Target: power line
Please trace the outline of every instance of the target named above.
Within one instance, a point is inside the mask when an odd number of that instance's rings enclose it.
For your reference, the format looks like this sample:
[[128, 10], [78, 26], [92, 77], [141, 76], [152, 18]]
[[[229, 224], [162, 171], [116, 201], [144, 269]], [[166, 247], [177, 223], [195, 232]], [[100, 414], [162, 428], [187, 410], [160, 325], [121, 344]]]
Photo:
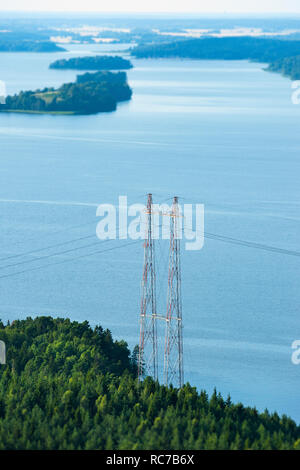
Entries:
[[[284, 248], [280, 248], [259, 243], [239, 239], [218, 234], [207, 232], [194, 231], [192, 228], [184, 227], [184, 230], [196, 234], [200, 234], [205, 237], [214, 240], [219, 241], [236, 245], [244, 246], [250, 248], [260, 249], [266, 251], [292, 256], [300, 257], [300, 252], [293, 250], [289, 250]], [[20, 253], [6, 257], [0, 258], [0, 262], [20, 257], [27, 256], [44, 251], [50, 249], [84, 240], [89, 239], [94, 237], [94, 235], [88, 235], [90, 236], [81, 237], [52, 245], [41, 248]], [[47, 256], [38, 258], [35, 260], [27, 260], [23, 262], [8, 265], [0, 267], [0, 269], [4, 269], [10, 267], [16, 266], [22, 264], [30, 263], [37, 260], [50, 257], [51, 256]], [[92, 222], [89, 224], [81, 224], [54, 232], [55, 233], [59, 233], [64, 231], [73, 229], [89, 225], [96, 222]], [[160, 225], [156, 225], [156, 227], [160, 227], [163, 225], [161, 223]], [[57, 256], [54, 253], [53, 256]]]
[[[194, 234], [197, 234], [213, 240], [220, 241], [227, 243], [243, 246], [251, 248], [259, 249], [276, 253], [281, 254], [300, 257], [300, 252], [295, 250], [291, 250], [284, 248], [275, 247], [270, 245], [244, 240], [227, 236], [204, 231], [197, 230], [184, 226], [184, 231], [188, 231]], [[154, 225], [155, 227], [160, 228], [164, 225], [160, 224], [158, 225]]]
[[[99, 242], [95, 242], [90, 244], [84, 245], [80, 247], [76, 247], [66, 250], [63, 251], [50, 254], [35, 258], [30, 260], [26, 260], [16, 263], [14, 263], [0, 267], [0, 269], [4, 269], [21, 265], [34, 262], [45, 259], [47, 259], [53, 256], [57, 256], [65, 254], [76, 251], [81, 249], [88, 248], [92, 246], [98, 245]], [[112, 240], [105, 240], [102, 242], [107, 242]]]
[[[61, 233], [65, 232], [66, 231], [72, 230], [88, 226], [96, 223], [94, 222], [90, 222], [88, 223], [80, 224], [72, 226], [71, 226], [48, 233], [44, 234], [43, 237], [47, 237]], [[40, 236], [35, 236], [26, 239], [26, 243], [28, 241], [40, 240]], [[9, 246], [10, 249], [12, 246], [21, 245], [19, 244], [24, 243], [24, 240], [23, 239], [22, 241], [16, 242], [12, 245]], [[0, 261], [2, 260], [1, 258]]]
[[[7, 278], [22, 274], [45, 268], [52, 266], [63, 264], [68, 262], [72, 262], [77, 260], [98, 254], [123, 248], [129, 245], [131, 245], [136, 244], [142, 242], [139, 240], [135, 240], [135, 241], [128, 243], [122, 245], [117, 247], [113, 247], [103, 250], [97, 250], [93, 252], [76, 257], [54, 263], [51, 263], [33, 268], [26, 270], [16, 272], [5, 275], [0, 276], [0, 280], [1, 279]], [[107, 241], [111, 241], [109, 240], [104, 240]]]
[[[201, 233], [205, 237], [214, 240], [246, 247], [251, 248], [258, 249], [271, 252], [292, 256], [300, 257], [300, 252], [283, 248], [280, 248], [264, 244], [239, 239], [222, 235], [216, 234], [211, 233], [206, 231], [202, 232], [197, 231], [197, 233]], [[192, 231], [192, 229], [186, 229]]]
[[[184, 229], [194, 233], [204, 235], [204, 237], [217, 241], [219, 241], [249, 248], [252, 248], [285, 255], [300, 257], [300, 252], [258, 243], [239, 239], [209, 232], [194, 231], [193, 229], [186, 227]], [[95, 246], [98, 242], [90, 244], [50, 254], [36, 258], [32, 260], [25, 260], [21, 262], [15, 263], [0, 267], [0, 269], [3, 269], [33, 262], [72, 252], [93, 246]], [[0, 259], [0, 261], [36, 253], [48, 249], [72, 243], [78, 241], [94, 237], [94, 235], [82, 237], [57, 244], [42, 248], [42, 249], [33, 250], [8, 257]], [[35, 269], [25, 270], [21, 272], [8, 274], [6, 275], [0, 276], [0, 279], [12, 276], [21, 273], [29, 272]], [[79, 259], [86, 256], [91, 256], [89, 255], [85, 255], [73, 259]], [[162, 227], [162, 223], [161, 225], [156, 225], [156, 227]], [[45, 266], [41, 266], [37, 269], [41, 269]], [[112, 240], [104, 240], [108, 242]], [[45, 267], [49, 267], [48, 263]]]
[[[20, 257], [21, 257], [33, 254], [50, 249], [69, 244], [74, 242], [81, 241], [86, 239], [93, 238], [96, 236], [94, 235], [90, 235], [88, 236], [82, 237], [64, 242], [59, 243], [42, 248], [21, 253], [2, 258], [0, 258], [0, 261], [4, 261], [15, 258]], [[8, 266], [0, 267], [0, 269], [11, 266], [9, 264]], [[28, 261], [31, 262], [32, 260]]]
[[[0, 266], [0, 270], [21, 265], [38, 261], [43, 259], [47, 259], [53, 256], [57, 256], [61, 255], [82, 249], [97, 245], [99, 241], [93, 243], [73, 248], [59, 252], [54, 253], [35, 258], [35, 259], [21, 261], [16, 263], [12, 263], [4, 266]], [[93, 235], [89, 235], [91, 236], [82, 237], [64, 242], [53, 245], [39, 249], [10, 256], [6, 258], [1, 258], [0, 261], [32, 254], [43, 251], [60, 246], [87, 239], [96, 237]], [[108, 240], [103, 240], [103, 242], [108, 242], [114, 239], [106, 239]], [[106, 235], [109, 236], [109, 234]]]
[[[279, 248], [257, 243], [242, 240], [215, 234], [207, 232], [201, 232], [204, 236], [213, 240], [220, 241], [227, 243], [243, 246], [250, 248], [260, 249], [281, 254], [290, 255], [300, 257], [300, 252], [284, 249]], [[38, 261], [41, 260], [50, 258], [53, 256], [57, 256], [65, 254], [93, 246], [97, 245], [99, 243], [97, 242], [89, 244], [54, 253], [39, 257], [34, 259], [21, 261], [21, 262], [9, 264], [4, 266], [0, 266], [0, 269], [4, 269]], [[42, 251], [46, 249], [71, 243], [75, 241], [83, 240], [88, 238], [95, 237], [93, 236], [82, 237], [78, 239], [71, 240], [63, 243], [54, 245], [38, 250], [33, 250], [29, 252], [17, 256], [22, 256], [26, 254]], [[198, 231], [194, 231], [191, 229], [186, 228], [184, 229], [196, 233], [201, 233]], [[156, 227], [161, 227], [162, 225], [161, 223], [160, 225], [156, 225]], [[111, 240], [104, 240], [104, 242], [113, 241]]]
[[[197, 230], [184, 226], [184, 231], [188, 231], [194, 234], [197, 234], [213, 240], [220, 241], [241, 246], [246, 246], [244, 247], [259, 249], [276, 253], [281, 254], [300, 257], [300, 252], [295, 250], [291, 250], [284, 248], [275, 247], [270, 245], [254, 242], [244, 240], [226, 236], [224, 235], [216, 234], [209, 232]], [[164, 224], [154, 225], [157, 228], [161, 228]]]

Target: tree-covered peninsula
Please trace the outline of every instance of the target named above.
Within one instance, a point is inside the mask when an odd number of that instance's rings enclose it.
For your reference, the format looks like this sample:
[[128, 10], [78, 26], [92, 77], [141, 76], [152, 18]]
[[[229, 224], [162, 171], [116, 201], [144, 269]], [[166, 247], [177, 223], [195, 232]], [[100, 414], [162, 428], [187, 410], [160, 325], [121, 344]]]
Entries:
[[289, 77], [293, 80], [300, 80], [300, 55], [292, 57], [287, 57], [271, 63], [268, 68], [266, 68], [267, 71], [276, 72], [283, 74], [285, 76]]
[[110, 56], [87, 56], [75, 58], [57, 60], [50, 64], [49, 68], [54, 69], [64, 69], [87, 70], [127, 70], [132, 68], [133, 66], [130, 61], [119, 56]]
[[158, 44], [139, 45], [131, 50], [132, 55], [138, 58], [185, 58], [215, 60], [250, 60], [262, 62], [271, 62], [286, 57], [300, 54], [300, 41], [290, 40], [269, 39], [249, 37], [225, 37], [223, 38], [207, 38], [180, 40]]
[[5, 112], [49, 113], [56, 114], [92, 114], [102, 112], [108, 112], [116, 110], [118, 102], [129, 100], [132, 95], [132, 91], [127, 82], [127, 76], [125, 72], [111, 73], [113, 72], [96, 72], [77, 76], [76, 82], [64, 84], [59, 89], [51, 88], [46, 88], [42, 90], [30, 91], [22, 91], [18, 94], [6, 98], [5, 104], [0, 105], [0, 111]]
[[0, 52], [39, 52], [43, 53], [56, 52], [61, 52], [66, 50], [63, 47], [57, 46], [54, 42], [50, 41], [44, 41], [22, 40], [15, 39], [11, 40], [10, 39], [6, 40], [0, 40]]
[[226, 400], [215, 391], [210, 398], [205, 391], [199, 392], [188, 384], [181, 389], [160, 385], [148, 377], [141, 383], [137, 382], [136, 350], [131, 354], [125, 341], [114, 341], [110, 332], [98, 326], [91, 328], [87, 322], [79, 323], [64, 319], [54, 319], [50, 317], [39, 317], [34, 319], [18, 320], [6, 325], [0, 322], [0, 339], [6, 343], [6, 365], [0, 365], [0, 449], [13, 450], [28, 449], [130, 449], [180, 450], [205, 449], [300, 449], [300, 429], [291, 418], [266, 411], [260, 414], [255, 408], [245, 407], [241, 403], [233, 404], [229, 396]]

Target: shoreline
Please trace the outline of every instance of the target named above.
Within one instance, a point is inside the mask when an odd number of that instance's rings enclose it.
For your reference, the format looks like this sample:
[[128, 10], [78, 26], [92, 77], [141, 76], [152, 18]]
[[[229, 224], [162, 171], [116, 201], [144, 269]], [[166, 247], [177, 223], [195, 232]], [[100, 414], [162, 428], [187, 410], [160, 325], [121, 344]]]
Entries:
[[31, 110], [8, 109], [4, 110], [0, 110], [0, 113], [15, 113], [34, 114], [41, 114], [60, 115], [74, 115], [79, 114], [73, 111], [43, 111]]

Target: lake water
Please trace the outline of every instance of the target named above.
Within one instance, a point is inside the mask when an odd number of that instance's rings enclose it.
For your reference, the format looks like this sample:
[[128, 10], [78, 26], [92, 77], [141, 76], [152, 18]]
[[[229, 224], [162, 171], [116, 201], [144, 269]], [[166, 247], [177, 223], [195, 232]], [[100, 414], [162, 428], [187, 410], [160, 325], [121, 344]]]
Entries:
[[[161, 202], [177, 195], [186, 203], [205, 203], [205, 229], [209, 232], [292, 250], [300, 250], [299, 230], [300, 226], [300, 107], [291, 103], [291, 82], [281, 76], [264, 72], [261, 64], [238, 62], [174, 60], [139, 60], [127, 75], [134, 92], [132, 102], [120, 104], [116, 113], [91, 116], [59, 116], [12, 114], [0, 114], [0, 293], [1, 303], [0, 316], [4, 321], [38, 315], [66, 316], [79, 321], [88, 320], [92, 325], [99, 324], [110, 329], [115, 338], [124, 338], [132, 348], [138, 341], [138, 322], [143, 252], [142, 242], [62, 264], [69, 258], [117, 246], [117, 241], [102, 245], [94, 236], [97, 221], [96, 208], [99, 203], [118, 204], [118, 195], [127, 195], [129, 203], [144, 203], [148, 192], [153, 192], [154, 202]], [[182, 252], [185, 377], [192, 385], [212, 391], [214, 386], [225, 395], [230, 393], [233, 400], [287, 414], [300, 421], [299, 397], [300, 367], [291, 363], [291, 343], [300, 337], [299, 314], [300, 307], [299, 258], [206, 239], [201, 252]], [[106, 51], [110, 46], [69, 46], [70, 51], [62, 54], [18, 54], [2, 53], [0, 57], [0, 79], [6, 81], [8, 92], [55, 86], [74, 79], [76, 72], [48, 70], [49, 63], [58, 58]], [[165, 313], [168, 242], [158, 242], [160, 280], [158, 292], [161, 314]], [[18, 258], [8, 257], [88, 236], [92, 237]], [[86, 245], [92, 246], [41, 260], [35, 258]], [[57, 264], [38, 270], [34, 267], [53, 263]], [[13, 273], [30, 269], [27, 273], [9, 276]]]

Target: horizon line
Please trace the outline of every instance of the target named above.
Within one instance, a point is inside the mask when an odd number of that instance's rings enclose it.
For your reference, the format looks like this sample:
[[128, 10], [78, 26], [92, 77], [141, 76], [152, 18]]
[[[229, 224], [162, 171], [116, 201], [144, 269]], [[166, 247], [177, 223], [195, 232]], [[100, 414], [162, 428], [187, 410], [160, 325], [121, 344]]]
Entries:
[[116, 15], [120, 14], [155, 15], [183, 15], [181, 14], [188, 15], [188, 14], [195, 15], [226, 16], [234, 15], [249, 16], [258, 15], [271, 16], [275, 16], [284, 14], [285, 16], [290, 15], [300, 15], [300, 11], [275, 11], [271, 12], [265, 11], [266, 12], [253, 11], [255, 12], [250, 11], [246, 12], [238, 11], [226, 11], [222, 12], [196, 11], [190, 10], [192, 11], [129, 11], [121, 10], [117, 11], [85, 10], [22, 10], [16, 9], [12, 10], [0, 9], [0, 13], [48, 13], [55, 14], [59, 13], [82, 14], [109, 14]]

